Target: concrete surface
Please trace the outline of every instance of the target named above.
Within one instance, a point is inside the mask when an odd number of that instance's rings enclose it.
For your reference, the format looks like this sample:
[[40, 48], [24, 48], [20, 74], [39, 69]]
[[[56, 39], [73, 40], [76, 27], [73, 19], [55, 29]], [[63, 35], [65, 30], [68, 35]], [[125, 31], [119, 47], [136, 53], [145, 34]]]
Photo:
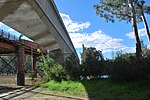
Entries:
[[31, 39], [37, 43], [45, 47], [55, 54], [59, 52], [58, 61], [60, 58], [62, 62], [64, 60], [66, 59], [68, 55], [73, 54], [75, 55], [75, 59], [79, 60], [79, 59], [76, 52], [71, 40], [69, 36], [62, 20], [60, 16], [56, 6], [54, 2], [54, 0], [0, 0], [0, 21], [11, 27], [22, 34], [23, 34]]

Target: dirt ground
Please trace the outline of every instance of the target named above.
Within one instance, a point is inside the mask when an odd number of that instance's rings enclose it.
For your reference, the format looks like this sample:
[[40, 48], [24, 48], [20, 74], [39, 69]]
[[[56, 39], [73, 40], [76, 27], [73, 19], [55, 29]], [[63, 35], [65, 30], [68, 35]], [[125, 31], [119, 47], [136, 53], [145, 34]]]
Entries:
[[16, 83], [16, 76], [0, 76], [0, 100], [90, 100], [87, 98], [75, 97], [71, 96], [67, 96], [57, 93], [47, 90], [37, 86], [33, 86], [38, 83], [42, 81], [39, 79], [35, 79], [33, 82], [30, 78], [26, 78], [26, 82], [25, 84], [27, 85], [23, 86], [17, 86]]
[[16, 86], [2, 86], [1, 84], [0, 89], [0, 100], [89, 100], [86, 98], [76, 97], [70, 96], [66, 96], [58, 94], [55, 94], [55, 93], [44, 89], [40, 87], [26, 86], [22, 87]]

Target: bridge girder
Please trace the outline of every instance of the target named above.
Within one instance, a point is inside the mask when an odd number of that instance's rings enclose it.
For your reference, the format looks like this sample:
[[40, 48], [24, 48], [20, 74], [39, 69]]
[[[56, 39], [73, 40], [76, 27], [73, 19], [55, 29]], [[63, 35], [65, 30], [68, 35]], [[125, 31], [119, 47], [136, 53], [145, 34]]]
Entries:
[[[75, 55], [76, 59], [80, 60], [79, 59], [76, 52], [74, 47], [69, 36], [61, 18], [55, 4], [53, 0], [0, 0], [0, 21], [11, 27], [22, 34], [23, 34], [31, 39], [35, 42], [45, 47], [51, 51], [52, 52], [55, 50], [61, 50], [63, 56], [66, 54], [71, 54]], [[67, 57], [63, 57], [65, 62], [65, 58]]]

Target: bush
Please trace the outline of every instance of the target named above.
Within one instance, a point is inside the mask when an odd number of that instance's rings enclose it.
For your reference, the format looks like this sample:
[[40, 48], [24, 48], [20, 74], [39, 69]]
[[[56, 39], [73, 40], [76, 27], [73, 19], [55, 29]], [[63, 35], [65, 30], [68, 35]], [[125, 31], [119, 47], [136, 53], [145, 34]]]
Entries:
[[109, 69], [110, 77], [112, 80], [123, 81], [143, 81], [150, 82], [150, 66], [149, 68], [150, 64], [150, 57], [146, 57], [141, 59], [140, 63], [137, 63], [132, 60], [134, 59], [129, 59], [132, 57], [126, 57], [126, 58], [122, 56], [119, 56], [121, 57], [117, 57], [112, 63], [112, 65]]
[[41, 76], [43, 76], [41, 77], [47, 81], [51, 80], [55, 80], [58, 81], [65, 80], [69, 79], [69, 77], [65, 68], [66, 67], [64, 67], [61, 65], [56, 63], [52, 58], [48, 57], [43, 57], [42, 55], [41, 60], [42, 61], [37, 63], [40, 71], [39, 71]]
[[142, 59], [138, 70], [139, 74], [140, 81], [141, 80], [150, 82], [150, 57], [146, 57]]
[[110, 73], [111, 77], [109, 77], [113, 80], [122, 81], [128, 81], [135, 80], [132, 78], [136, 78], [134, 76], [135, 73], [136, 75], [136, 71], [134, 69], [134, 64], [132, 64], [127, 60], [122, 58], [118, 58], [120, 59], [117, 59], [113, 62], [111, 67], [110, 68]]
[[52, 80], [59, 81], [59, 82], [63, 80], [68, 80], [69, 78], [69, 76], [65, 68], [64, 66], [63, 68], [63, 66], [59, 64], [56, 64], [50, 68], [50, 71], [49, 76], [50, 80]]
[[81, 74], [79, 67], [78, 65], [77, 67], [77, 63], [72, 56], [70, 58], [69, 56], [67, 60], [66, 61], [66, 67], [65, 67], [67, 70], [71, 79], [74, 80], [78, 80]]

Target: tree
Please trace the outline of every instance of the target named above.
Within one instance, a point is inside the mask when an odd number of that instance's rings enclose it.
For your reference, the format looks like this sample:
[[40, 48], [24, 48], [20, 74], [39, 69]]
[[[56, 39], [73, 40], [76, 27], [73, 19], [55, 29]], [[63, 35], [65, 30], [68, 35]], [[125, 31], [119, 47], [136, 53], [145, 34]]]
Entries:
[[150, 50], [147, 46], [147, 45], [144, 44], [143, 40], [141, 40], [142, 52], [143, 50], [142, 54], [142, 58], [146, 58], [150, 57]]
[[53, 80], [61, 82], [62, 80], [66, 80], [70, 78], [67, 71], [65, 67], [60, 64], [56, 63], [56, 61], [49, 56], [48, 55], [46, 56], [42, 55], [40, 56], [40, 60], [41, 61], [37, 62], [37, 65], [39, 69], [41, 75], [43, 79], [45, 79], [47, 81]]
[[82, 63], [81, 61], [82, 65], [81, 63], [83, 74], [85, 76], [90, 76], [88, 77], [92, 78], [101, 74], [101, 69], [102, 65], [101, 61], [105, 60], [104, 59], [102, 55], [102, 52], [98, 50], [97, 52], [96, 48], [91, 47], [87, 48], [84, 47], [84, 44], [83, 46], [83, 51], [81, 54]]
[[131, 17], [132, 21], [132, 26], [135, 34], [136, 44], [136, 57], [138, 62], [139, 62], [142, 52], [140, 40], [138, 35], [138, 31], [136, 18], [136, 14], [134, 6], [132, 1], [131, 0], [127, 0], [128, 2], [128, 4], [131, 9], [131, 15], [132, 19]]
[[142, 19], [146, 30], [147, 36], [149, 42], [150, 44], [150, 34], [148, 25], [145, 17], [144, 12], [148, 14], [150, 14], [150, 10], [149, 12], [150, 8], [149, 6], [144, 6], [145, 2], [144, 0], [139, 0], [141, 1], [136, 0], [135, 5], [137, 5], [137, 9], [139, 9], [140, 15]]
[[73, 79], [74, 80], [75, 78], [75, 80], [80, 78], [80, 73], [81, 75], [80, 70], [80, 69], [77, 65], [77, 60], [76, 60], [74, 55], [71, 55], [67, 57], [66, 62], [66, 66], [65, 66], [72, 80]]
[[[133, 1], [129, 0], [100, 0], [100, 4], [98, 5], [94, 5], [95, 10], [96, 8], [96, 13], [101, 17], [105, 18], [107, 22], [115, 22], [115, 18], [119, 19], [119, 21], [122, 21], [123, 20], [127, 22], [128, 24], [128, 22], [132, 22], [132, 26], [135, 34], [136, 44], [136, 55], [137, 61], [139, 61], [141, 56], [141, 52], [142, 53], [140, 40], [138, 34], [137, 22], [141, 22], [142, 20], [141, 15], [140, 17], [141, 13], [138, 13], [137, 9], [136, 8], [137, 6], [136, 5], [138, 0], [131, 0]], [[144, 9], [140, 9], [140, 11], [143, 11], [148, 13], [149, 11], [149, 10], [148, 6], [144, 6], [146, 8]], [[143, 7], [143, 5], [140, 5], [141, 8], [141, 6]]]

